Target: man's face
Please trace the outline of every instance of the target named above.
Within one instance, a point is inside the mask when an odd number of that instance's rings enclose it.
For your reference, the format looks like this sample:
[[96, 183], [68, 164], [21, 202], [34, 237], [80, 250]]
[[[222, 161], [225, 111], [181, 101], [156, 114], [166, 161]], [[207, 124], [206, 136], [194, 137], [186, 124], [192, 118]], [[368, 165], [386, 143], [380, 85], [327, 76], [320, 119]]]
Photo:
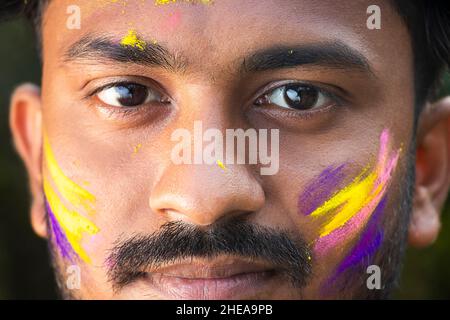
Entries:
[[[72, 1], [51, 1], [44, 14], [43, 35], [42, 126], [42, 209], [47, 215], [47, 232], [61, 286], [66, 287], [67, 267], [79, 266], [81, 285], [78, 290], [63, 289], [68, 296], [84, 298], [145, 298], [156, 299], [187, 298], [311, 298], [362, 297], [387, 293], [368, 289], [369, 265], [381, 266], [382, 280], [391, 279], [397, 266], [387, 261], [401, 252], [408, 206], [407, 168], [411, 166], [409, 154], [412, 139], [414, 95], [411, 42], [407, 29], [388, 1], [377, 1], [381, 9], [381, 30], [367, 28], [369, 1], [253, 1], [217, 0], [210, 3], [177, 1], [155, 6], [154, 1], [75, 1], [81, 12], [80, 30], [67, 28], [68, 9]], [[194, 134], [194, 123], [201, 124], [201, 133], [214, 127], [225, 135], [226, 129], [268, 129], [268, 140], [278, 128], [279, 150], [268, 142], [268, 152], [273, 151], [279, 165], [274, 174], [260, 174], [268, 164], [219, 162], [177, 163], [173, 158], [176, 131], [183, 128], [192, 133], [191, 159], [200, 148], [201, 155], [212, 140]]]

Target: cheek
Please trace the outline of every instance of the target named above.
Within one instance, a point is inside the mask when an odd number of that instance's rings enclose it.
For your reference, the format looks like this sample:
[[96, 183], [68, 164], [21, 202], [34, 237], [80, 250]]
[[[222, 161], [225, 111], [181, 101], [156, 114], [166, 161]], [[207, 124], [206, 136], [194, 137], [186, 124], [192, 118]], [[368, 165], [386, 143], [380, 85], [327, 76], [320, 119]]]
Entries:
[[[382, 226], [382, 219], [386, 204], [387, 199], [385, 196], [375, 209], [369, 220], [363, 229], [355, 227], [355, 231], [361, 234], [354, 245], [349, 247], [346, 254], [340, 257], [340, 262], [330, 278], [326, 282], [325, 286], [330, 286], [342, 275], [348, 270], [363, 263], [370, 263], [383, 241], [384, 233]], [[341, 234], [341, 240], [338, 236], [332, 241], [335, 241], [336, 245], [347, 243], [349, 236], [346, 234]]]
[[48, 138], [44, 134], [44, 143], [45, 165], [43, 184], [47, 211], [52, 232], [52, 239], [58, 249], [61, 256], [67, 260], [74, 262], [76, 260], [80, 259], [86, 263], [91, 263], [91, 258], [83, 245], [86, 236], [91, 236], [99, 233], [99, 228], [89, 218], [95, 214], [95, 205], [96, 199], [92, 194], [69, 178], [58, 165], [56, 158], [51, 148]]
[[364, 228], [372, 215], [379, 208], [388, 186], [393, 172], [398, 161], [399, 151], [389, 152], [389, 132], [385, 129], [380, 136], [380, 145], [377, 162], [373, 166], [368, 165], [346, 185], [342, 187], [342, 182], [349, 179], [344, 172], [349, 165], [343, 165], [327, 168], [313, 181], [309, 184], [299, 198], [299, 204], [300, 212], [322, 222], [318, 234], [318, 238], [314, 245], [316, 253], [320, 256], [327, 254], [334, 246], [351, 239]]
[[344, 181], [345, 175], [344, 171], [346, 164], [335, 167], [331, 166], [324, 170], [319, 176], [306, 186], [306, 187], [299, 197], [298, 203], [299, 213], [303, 215], [307, 216], [314, 212], [314, 210], [327, 201], [342, 183]]
[[[334, 265], [339, 264], [326, 283], [332, 283], [343, 273], [350, 268], [361, 263], [371, 261], [373, 257], [383, 240], [383, 233], [381, 222], [387, 201], [386, 192], [388, 188], [399, 157], [400, 149], [389, 151], [389, 130], [384, 130], [380, 137], [380, 144], [378, 158], [374, 165], [368, 165], [355, 177], [347, 174], [349, 165], [345, 164], [327, 168], [305, 188], [299, 197], [299, 214], [304, 215], [318, 222], [319, 227], [315, 239], [311, 242], [316, 259], [329, 262]], [[351, 179], [351, 183], [342, 184]]]
[[102, 228], [101, 232], [96, 233], [98, 234], [93, 235], [84, 241], [84, 245], [92, 254], [92, 255], [96, 257], [93, 259], [97, 260], [100, 258], [99, 255], [104, 249], [105, 244], [110, 240], [104, 235], [108, 232]]

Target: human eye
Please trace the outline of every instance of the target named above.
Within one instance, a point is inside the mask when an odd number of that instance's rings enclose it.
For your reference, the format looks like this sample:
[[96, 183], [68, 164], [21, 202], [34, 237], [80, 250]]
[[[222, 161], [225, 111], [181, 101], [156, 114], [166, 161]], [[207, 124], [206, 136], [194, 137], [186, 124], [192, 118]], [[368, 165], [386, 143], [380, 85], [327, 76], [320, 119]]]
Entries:
[[151, 103], [163, 103], [168, 99], [157, 91], [144, 85], [130, 82], [122, 82], [120, 83], [115, 83], [109, 84], [97, 90], [94, 94], [100, 102], [108, 106], [119, 108], [134, 108]]
[[257, 106], [270, 105], [274, 105], [285, 109], [301, 111], [308, 111], [327, 107], [337, 103], [334, 94], [329, 93], [322, 89], [314, 85], [302, 83], [288, 83], [271, 89], [256, 99], [255, 104]]

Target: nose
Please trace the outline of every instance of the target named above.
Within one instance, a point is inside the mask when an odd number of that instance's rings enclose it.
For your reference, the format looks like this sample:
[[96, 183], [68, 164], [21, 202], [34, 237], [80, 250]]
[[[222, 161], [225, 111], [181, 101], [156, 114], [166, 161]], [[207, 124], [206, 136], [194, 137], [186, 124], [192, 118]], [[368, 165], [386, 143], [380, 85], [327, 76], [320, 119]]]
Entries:
[[154, 187], [150, 197], [149, 203], [153, 212], [165, 215], [168, 220], [175, 221], [180, 220], [202, 226], [210, 225], [222, 219], [231, 217], [247, 215], [261, 209], [264, 204], [265, 198], [263, 188], [252, 172], [250, 167], [243, 165], [227, 165], [226, 169], [222, 168], [217, 165], [175, 164], [170, 164], [164, 171]]

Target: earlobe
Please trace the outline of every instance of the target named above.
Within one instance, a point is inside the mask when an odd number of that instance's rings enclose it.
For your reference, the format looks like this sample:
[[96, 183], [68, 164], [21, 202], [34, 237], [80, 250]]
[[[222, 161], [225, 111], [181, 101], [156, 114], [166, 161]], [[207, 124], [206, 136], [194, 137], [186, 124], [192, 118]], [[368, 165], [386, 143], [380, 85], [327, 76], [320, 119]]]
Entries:
[[421, 116], [418, 129], [417, 140], [416, 171], [416, 177], [414, 203], [409, 229], [409, 244], [416, 247], [424, 247], [433, 243], [437, 237], [440, 229], [440, 214], [448, 194], [450, 183], [450, 97], [441, 100], [433, 104], [429, 104]]
[[440, 228], [440, 213], [434, 205], [429, 192], [425, 187], [417, 187], [414, 200], [414, 207], [410, 222], [408, 239], [410, 245], [418, 248], [425, 247], [433, 243], [437, 238]]
[[37, 235], [43, 238], [47, 238], [48, 233], [47, 230], [47, 224], [45, 206], [43, 196], [39, 198], [32, 199], [31, 210], [30, 212], [31, 216], [31, 224], [34, 231]]
[[10, 113], [9, 121], [15, 147], [25, 166], [28, 173], [30, 187], [32, 196], [31, 213], [31, 220], [33, 228], [38, 235], [44, 237], [47, 235], [45, 214], [44, 197], [42, 186], [42, 168], [41, 164], [42, 154], [42, 116], [40, 90], [37, 86], [30, 84], [25, 84], [18, 87], [14, 92], [11, 98]]

